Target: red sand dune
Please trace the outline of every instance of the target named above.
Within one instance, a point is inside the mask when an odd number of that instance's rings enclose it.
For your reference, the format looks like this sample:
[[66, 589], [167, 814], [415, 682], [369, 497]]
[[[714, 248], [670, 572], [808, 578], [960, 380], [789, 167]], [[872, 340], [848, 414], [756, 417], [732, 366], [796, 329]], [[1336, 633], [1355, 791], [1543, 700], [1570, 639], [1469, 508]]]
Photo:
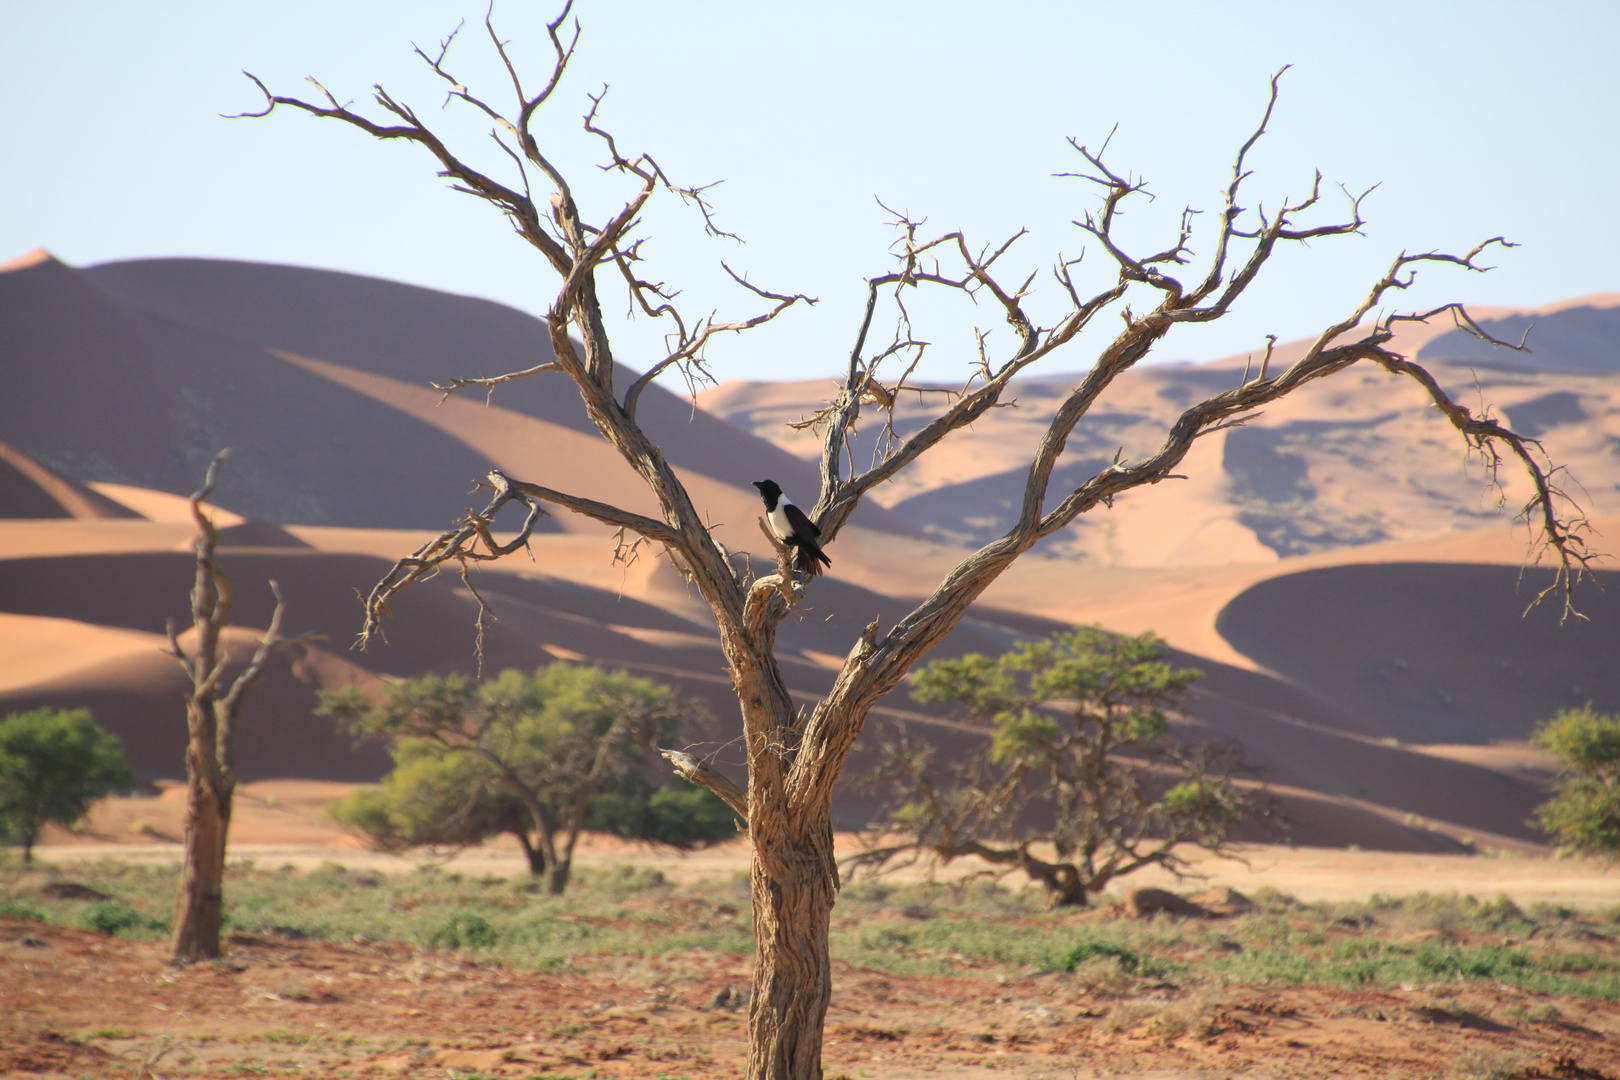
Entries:
[[0, 518], [23, 519], [69, 518], [94, 520], [138, 517], [136, 513], [95, 491], [62, 477], [8, 446], [0, 442]]
[[[1112, 567], [1190, 567], [1262, 562], [1395, 540], [1416, 540], [1485, 528], [1499, 518], [1498, 493], [1489, 489], [1477, 461], [1465, 467], [1463, 445], [1414, 383], [1368, 366], [1308, 384], [1239, 427], [1201, 438], [1179, 470], [1187, 479], [1124, 495], [1109, 512], [1095, 511], [1042, 545], [1045, 551]], [[1475, 312], [1489, 331], [1516, 341], [1532, 321], [1531, 354], [1492, 348], [1453, 329], [1448, 319], [1431, 326], [1401, 325], [1396, 342], [1422, 358], [1455, 398], [1472, 409], [1488, 407], [1522, 433], [1541, 440], [1551, 458], [1569, 469], [1567, 488], [1591, 515], [1620, 514], [1614, 447], [1620, 444], [1620, 294], [1602, 294], [1531, 310], [1482, 308]], [[1078, 373], [1050, 373], [1018, 380], [1011, 391], [1018, 403], [959, 433], [873, 496], [942, 541], [982, 543], [1001, 533], [1013, 518], [1030, 453]], [[1156, 364], [1123, 373], [1075, 430], [1053, 475], [1056, 487], [1077, 486], [1121, 454], [1135, 460], [1156, 449], [1180, 409], [1207, 394], [1236, 387], [1257, 357], [1238, 356], [1205, 364]], [[785, 427], [817, 409], [834, 390], [831, 379], [794, 382], [728, 382], [698, 395], [704, 407], [804, 458], [818, 453], [816, 436]], [[939, 398], [902, 394], [895, 426], [904, 435], [937, 411]], [[1501, 470], [1506, 506], [1522, 506], [1530, 488], [1510, 462]], [[1302, 354], [1308, 342], [1280, 343], [1271, 359], [1273, 372]]]
[[[422, 672], [473, 671], [473, 600], [452, 576], [410, 589], [396, 602], [387, 645], [352, 653], [361, 593], [422, 536], [446, 523], [471, 501], [467, 483], [494, 464], [530, 479], [647, 507], [634, 477], [587, 428], [573, 388], [547, 377], [441, 405], [429, 381], [506, 370], [544, 358], [545, 339], [535, 319], [488, 302], [329, 272], [201, 260], [151, 260], [74, 270], [44, 256], [0, 275], [0, 350], [17, 392], [0, 403], [0, 436], [19, 448], [0, 494], [51, 519], [0, 521], [0, 708], [86, 704], [123, 736], [148, 777], [179, 775], [181, 672], [158, 648], [166, 619], [186, 622], [191, 569], [183, 499], [220, 443], [236, 447], [220, 490], [222, 559], [237, 588], [238, 653], [269, 617], [272, 576], [288, 595], [288, 629], [327, 635], [278, 661], [249, 701], [238, 749], [245, 776], [377, 777], [386, 758], [310, 715], [316, 689]], [[1584, 694], [1603, 708], [1620, 708], [1620, 682], [1610, 665], [1620, 616], [1610, 600], [1582, 596], [1591, 625], [1561, 630], [1542, 615], [1518, 620], [1517, 549], [1475, 518], [1436, 493], [1440, 468], [1455, 470], [1455, 447], [1426, 448], [1422, 416], [1376, 411], [1386, 386], [1367, 384], [1303, 399], [1248, 443], [1207, 439], [1185, 482], [1134, 495], [1080, 530], [1072, 544], [1016, 565], [939, 652], [1000, 652], [1017, 639], [1077, 621], [1163, 633], [1182, 662], [1208, 673], [1189, 699], [1185, 734], [1232, 739], [1281, 791], [1302, 842], [1420, 851], [1459, 850], [1461, 835], [1504, 846], [1536, 840], [1524, 822], [1547, 777], [1533, 757], [1488, 742], [1521, 739], [1535, 721]], [[637, 567], [614, 567], [599, 529], [560, 519], [534, 541], [535, 563], [513, 558], [476, 578], [500, 617], [485, 639], [485, 670], [580, 658], [658, 675], [711, 703], [721, 746], [736, 736], [736, 709], [709, 615], [668, 564], [647, 553]], [[923, 538], [896, 514], [868, 506], [834, 548], [835, 568], [778, 636], [784, 672], [797, 700], [813, 705], [861, 627], [875, 617], [887, 628], [965, 552], [956, 542], [984, 527], [1032, 429], [1061, 380], [1022, 387], [1021, 402], [944, 448], [886, 498], [940, 528]], [[758, 549], [751, 480], [767, 472], [808, 493], [815, 473], [777, 421], [818, 406], [812, 383], [720, 387], [708, 399], [750, 430], [735, 428], [654, 387], [641, 415], [736, 549]], [[1613, 304], [1571, 304], [1551, 373], [1522, 368], [1504, 392], [1515, 423], [1536, 424], [1598, 462], [1612, 377], [1590, 366], [1571, 376]], [[1167, 404], [1235, 378], [1230, 363], [1137, 371], [1075, 446], [1075, 456], [1145, 438]], [[1361, 534], [1346, 465], [1357, 453], [1419, 445], [1393, 481], [1383, 458], [1360, 466], [1384, 512]], [[975, 736], [898, 692], [874, 716], [927, 725], [947, 749]], [[1361, 411], [1372, 425], [1361, 442], [1311, 425]], [[869, 799], [845, 785], [837, 812], [846, 825], [870, 814]], [[132, 509], [157, 520], [90, 520], [84, 506]], [[1413, 347], [1450, 349], [1438, 329]], [[734, 744], [718, 760], [741, 776]]]

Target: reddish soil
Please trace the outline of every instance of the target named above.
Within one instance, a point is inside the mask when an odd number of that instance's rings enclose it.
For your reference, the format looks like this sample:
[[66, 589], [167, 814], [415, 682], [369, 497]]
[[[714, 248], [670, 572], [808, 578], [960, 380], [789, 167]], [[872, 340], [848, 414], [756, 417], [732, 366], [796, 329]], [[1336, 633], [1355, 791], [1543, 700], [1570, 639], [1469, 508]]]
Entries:
[[[166, 965], [163, 946], [15, 920], [0, 922], [0, 1076], [222, 1077], [260, 1074], [533, 1077], [730, 1077], [744, 1071], [746, 1011], [721, 1000], [747, 983], [746, 960], [721, 953], [693, 952], [659, 959], [580, 955], [561, 971], [507, 970], [448, 953], [372, 941], [346, 945], [233, 936], [225, 960], [178, 970]], [[982, 977], [908, 977], [838, 966], [825, 1055], [827, 1076], [1078, 1076], [1119, 1070], [1162, 1076], [1620, 1077], [1620, 1005], [1567, 999], [1549, 1000], [1506, 987], [1470, 987], [1446, 998], [1421, 989], [1364, 991], [1234, 987], [1216, 992], [1138, 988], [1130, 999], [1099, 996], [1055, 975], [1001, 983]]]

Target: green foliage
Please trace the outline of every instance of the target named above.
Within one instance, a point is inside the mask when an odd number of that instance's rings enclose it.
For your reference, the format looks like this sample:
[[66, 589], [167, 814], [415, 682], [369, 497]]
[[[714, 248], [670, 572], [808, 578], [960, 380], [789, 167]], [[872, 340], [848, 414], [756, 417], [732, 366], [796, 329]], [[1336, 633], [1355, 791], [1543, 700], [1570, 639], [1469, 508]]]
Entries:
[[589, 828], [686, 849], [735, 835], [731, 814], [718, 799], [701, 789], [654, 789], [641, 774], [651, 748], [678, 737], [682, 725], [703, 719], [694, 705], [678, 700], [668, 686], [623, 672], [557, 662], [529, 673], [511, 669], [480, 685], [458, 675], [425, 677], [395, 684], [376, 705], [352, 689], [323, 696], [322, 713], [345, 719], [355, 731], [389, 738], [395, 767], [380, 787], [357, 790], [328, 808], [334, 819], [366, 836], [379, 849], [396, 852], [419, 847], [463, 848], [504, 832], [521, 838], [536, 873], [557, 868], [553, 839]]
[[1565, 771], [1553, 787], [1554, 797], [1537, 808], [1534, 823], [1557, 838], [1561, 846], [1575, 853], [1595, 857], [1611, 864], [1620, 861], [1620, 718], [1598, 714], [1588, 705], [1580, 709], [1563, 710], [1532, 732], [1531, 743], [1556, 754]]
[[115, 900], [96, 901], [86, 907], [82, 915], [81, 924], [86, 929], [109, 935], [140, 936], [134, 932], [166, 929], [165, 925], [149, 918], [132, 908]]
[[1136, 972], [1142, 965], [1142, 958], [1135, 953], [1118, 945], [1094, 939], [1087, 938], [1079, 941], [1071, 948], [1062, 961], [1062, 969], [1071, 972], [1084, 963], [1097, 957], [1110, 957], [1116, 959], [1121, 970], [1130, 973]]
[[37, 904], [27, 899], [13, 898], [0, 899], [0, 917], [30, 920], [43, 920], [47, 918], [46, 912]]
[[465, 847], [502, 833], [523, 831], [529, 827], [529, 817], [522, 803], [502, 785], [500, 775], [487, 762], [465, 753], [445, 754], [442, 746], [428, 739], [406, 737], [396, 741], [390, 749], [396, 766], [381, 786], [357, 788], [328, 806], [328, 813], [341, 824], [364, 835], [376, 849], [397, 852], [419, 847]]
[[1579, 775], [1601, 778], [1612, 784], [1620, 777], [1620, 720], [1613, 716], [1596, 714], [1589, 703], [1583, 708], [1562, 710], [1553, 719], [1538, 726], [1531, 736], [1531, 743], [1555, 754], [1566, 769]]
[[724, 802], [708, 790], [695, 787], [659, 787], [649, 793], [614, 791], [603, 792], [593, 797], [587, 824], [589, 829], [630, 839], [643, 840], [680, 849], [690, 849], [731, 839], [738, 835], [737, 817]]
[[42, 709], [9, 715], [0, 721], [0, 831], [22, 845], [27, 859], [45, 824], [54, 823], [71, 828], [79, 822], [95, 801], [135, 781], [125, 761], [121, 741], [100, 727], [87, 710]]
[[487, 919], [475, 914], [458, 913], [451, 916], [438, 928], [429, 935], [429, 943], [435, 946], [454, 949], [469, 948], [488, 948], [497, 944], [498, 935]]
[[[1230, 754], [1215, 746], [1185, 747], [1173, 737], [1169, 713], [1203, 673], [1168, 663], [1163, 642], [1150, 632], [1130, 637], [1083, 625], [1040, 641], [1022, 642], [996, 659], [976, 654], [931, 662], [914, 674], [911, 693], [920, 701], [955, 703], [987, 735], [985, 751], [964, 761], [939, 762], [931, 746], [901, 729], [875, 747], [882, 764], [866, 781], [886, 796], [886, 828], [915, 837], [915, 845], [948, 860], [968, 853], [1017, 863], [1045, 884], [1058, 904], [1083, 903], [1085, 892], [1101, 890], [1114, 877], [1148, 865], [1178, 866], [1174, 844], [1188, 841], [1219, 853], [1235, 825], [1249, 816], [1269, 814], [1269, 797], [1230, 782]], [[1030, 860], [1027, 844], [1049, 842], [1059, 855], [1056, 865]]]

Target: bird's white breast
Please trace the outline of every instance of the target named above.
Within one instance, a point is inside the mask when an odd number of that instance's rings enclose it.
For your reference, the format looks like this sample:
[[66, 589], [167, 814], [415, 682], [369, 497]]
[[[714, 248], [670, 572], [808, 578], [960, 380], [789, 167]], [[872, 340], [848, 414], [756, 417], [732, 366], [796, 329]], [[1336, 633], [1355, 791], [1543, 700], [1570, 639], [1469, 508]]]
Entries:
[[792, 539], [794, 535], [794, 531], [786, 513], [786, 507], [792, 504], [783, 496], [778, 501], [777, 507], [768, 513], [768, 522], [774, 534], [781, 540], [786, 541]]

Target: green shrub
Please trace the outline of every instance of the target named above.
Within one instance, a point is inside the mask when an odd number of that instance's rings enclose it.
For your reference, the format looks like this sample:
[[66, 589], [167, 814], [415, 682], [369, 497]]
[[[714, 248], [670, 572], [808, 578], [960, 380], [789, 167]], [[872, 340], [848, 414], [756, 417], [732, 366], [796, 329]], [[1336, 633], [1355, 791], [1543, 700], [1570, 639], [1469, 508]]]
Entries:
[[1083, 939], [1075, 944], [1064, 957], [1061, 968], [1065, 971], [1072, 972], [1083, 963], [1098, 957], [1109, 957], [1115, 959], [1122, 970], [1134, 974], [1142, 965], [1142, 958], [1129, 950], [1117, 945], [1092, 939]]
[[109, 935], [122, 935], [131, 930], [157, 929], [161, 927], [133, 908], [114, 900], [95, 902], [87, 907], [81, 916], [83, 928]]
[[29, 712], [10, 714], [0, 720], [0, 838], [22, 845], [24, 862], [32, 862], [32, 850], [46, 824], [54, 823], [71, 828], [84, 818], [95, 801], [134, 782], [134, 775], [127, 766], [121, 741], [99, 726], [88, 710], [43, 708]]
[[0, 917], [4, 917], [37, 921], [44, 921], [47, 917], [46, 913], [36, 905], [27, 900], [19, 898], [0, 899]]
[[464, 948], [487, 948], [498, 944], [498, 935], [488, 920], [476, 914], [459, 913], [450, 917], [429, 936], [429, 943], [436, 947], [457, 949]]

